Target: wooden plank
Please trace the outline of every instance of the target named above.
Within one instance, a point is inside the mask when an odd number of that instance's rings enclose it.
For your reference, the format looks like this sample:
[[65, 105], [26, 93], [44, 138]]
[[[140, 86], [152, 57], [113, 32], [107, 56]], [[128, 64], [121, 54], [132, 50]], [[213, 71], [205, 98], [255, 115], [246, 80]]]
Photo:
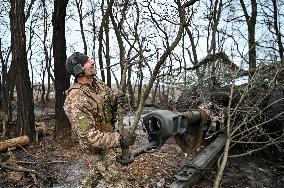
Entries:
[[192, 186], [197, 183], [205, 171], [207, 169], [215, 162], [217, 158], [220, 154], [222, 149], [224, 146], [226, 141], [226, 137], [223, 135], [221, 135], [218, 137], [208, 146], [193, 160], [188, 164], [184, 166], [179, 170], [175, 176], [176, 180], [176, 181], [172, 183], [170, 187], [173, 188], [187, 188]]

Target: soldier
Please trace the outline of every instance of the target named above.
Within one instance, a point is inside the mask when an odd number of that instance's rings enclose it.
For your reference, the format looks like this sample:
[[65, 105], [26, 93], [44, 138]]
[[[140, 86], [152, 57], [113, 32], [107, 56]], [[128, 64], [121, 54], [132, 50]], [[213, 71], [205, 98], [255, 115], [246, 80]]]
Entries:
[[92, 163], [94, 168], [88, 177], [83, 181], [83, 187], [96, 187], [97, 184], [106, 183], [106, 187], [126, 187], [125, 183], [121, 176], [121, 168], [115, 160], [115, 155], [114, 148], [130, 146], [134, 144], [136, 135], [128, 133], [121, 135], [117, 132], [114, 131], [114, 125], [116, 118], [118, 104], [125, 105], [125, 96], [121, 94], [120, 95], [116, 95], [100, 80], [96, 78], [95, 62], [86, 55], [75, 51], [66, 61], [66, 67], [69, 73], [75, 77], [75, 82], [66, 92], [67, 96], [64, 105], [64, 109], [67, 116], [70, 121], [72, 128], [74, 134], [78, 140], [80, 145], [83, 150], [93, 154], [93, 159]]

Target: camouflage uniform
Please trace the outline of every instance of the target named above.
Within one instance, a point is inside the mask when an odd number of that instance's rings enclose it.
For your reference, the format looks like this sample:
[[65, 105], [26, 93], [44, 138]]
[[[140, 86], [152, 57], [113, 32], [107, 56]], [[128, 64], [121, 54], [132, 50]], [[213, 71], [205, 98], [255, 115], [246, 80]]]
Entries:
[[113, 131], [113, 124], [115, 123], [116, 115], [113, 108], [115, 97], [112, 91], [100, 80], [95, 80], [92, 85], [90, 84], [83, 84], [77, 83], [73, 84], [67, 92], [67, 96], [64, 105], [65, 112], [71, 123], [73, 132], [77, 138], [81, 147], [85, 150], [94, 154], [92, 161], [94, 168], [87, 179], [85, 181], [85, 187], [94, 187], [94, 182], [95, 184], [103, 178], [107, 183], [107, 187], [125, 187], [121, 178], [120, 164], [115, 162], [115, 153], [112, 148], [120, 147], [120, 134]]

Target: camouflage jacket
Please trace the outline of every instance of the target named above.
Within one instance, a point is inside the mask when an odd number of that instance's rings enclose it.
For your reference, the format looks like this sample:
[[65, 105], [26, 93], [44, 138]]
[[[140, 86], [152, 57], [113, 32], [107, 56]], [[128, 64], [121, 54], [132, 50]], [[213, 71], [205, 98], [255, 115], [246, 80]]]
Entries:
[[66, 92], [67, 96], [64, 105], [64, 109], [67, 116], [71, 124], [73, 132], [78, 139], [80, 144], [83, 149], [92, 150], [99, 150], [104, 149], [115, 148], [120, 146], [119, 140], [120, 136], [118, 132], [114, 132], [112, 127], [115, 122], [116, 116], [116, 111], [112, 108], [115, 98], [113, 93], [101, 80], [97, 80], [91, 84], [84, 84], [76, 83], [71, 86]]

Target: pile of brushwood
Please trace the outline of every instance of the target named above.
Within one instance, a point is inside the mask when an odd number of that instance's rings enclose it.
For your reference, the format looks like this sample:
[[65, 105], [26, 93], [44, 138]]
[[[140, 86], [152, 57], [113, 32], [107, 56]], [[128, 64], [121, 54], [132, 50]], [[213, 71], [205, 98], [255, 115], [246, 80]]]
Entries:
[[254, 152], [273, 148], [280, 152], [284, 151], [284, 99], [283, 76], [280, 74], [284, 71], [279, 71], [275, 75], [275, 71], [271, 71], [271, 67], [265, 67], [255, 72], [248, 82], [241, 85], [220, 86], [222, 85], [206, 87], [199, 85], [192, 86], [183, 91], [176, 105], [177, 110], [181, 112], [196, 109], [200, 107], [207, 109], [210, 113], [211, 121], [204, 129], [208, 137], [219, 132], [223, 132], [231, 135], [230, 153], [234, 156], [241, 155], [239, 156], [248, 155]]

